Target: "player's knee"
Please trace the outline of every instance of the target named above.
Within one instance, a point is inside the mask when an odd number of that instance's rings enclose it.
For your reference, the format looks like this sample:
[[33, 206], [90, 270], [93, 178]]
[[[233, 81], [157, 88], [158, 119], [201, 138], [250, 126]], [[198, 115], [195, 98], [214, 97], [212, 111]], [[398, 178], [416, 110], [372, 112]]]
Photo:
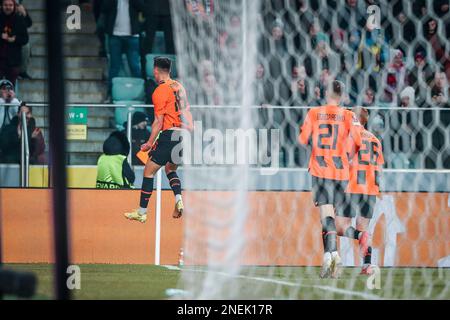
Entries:
[[338, 235], [343, 236], [348, 227], [351, 226], [351, 219], [348, 218], [338, 217], [336, 219], [336, 230]]
[[361, 217], [358, 217], [356, 220], [356, 229], [362, 231], [367, 231], [369, 226], [370, 219], [365, 218]]

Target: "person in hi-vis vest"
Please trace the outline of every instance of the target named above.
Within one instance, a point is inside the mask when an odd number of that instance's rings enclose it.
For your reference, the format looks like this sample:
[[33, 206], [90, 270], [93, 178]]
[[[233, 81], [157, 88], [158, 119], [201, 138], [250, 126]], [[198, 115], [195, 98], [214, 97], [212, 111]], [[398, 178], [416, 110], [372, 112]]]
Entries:
[[96, 188], [103, 189], [121, 189], [132, 188], [135, 179], [135, 175], [127, 160], [127, 156], [130, 151], [130, 144], [125, 134], [117, 131], [112, 133], [105, 141], [103, 145], [103, 153], [98, 160], [97, 165], [97, 173]]

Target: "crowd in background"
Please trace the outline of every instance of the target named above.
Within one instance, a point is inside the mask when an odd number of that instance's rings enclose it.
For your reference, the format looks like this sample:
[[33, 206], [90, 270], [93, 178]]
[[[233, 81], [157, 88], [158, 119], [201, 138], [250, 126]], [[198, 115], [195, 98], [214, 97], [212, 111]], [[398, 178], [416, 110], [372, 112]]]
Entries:
[[[381, 139], [387, 155], [387, 166], [399, 168], [450, 168], [450, 159], [448, 131], [450, 123], [449, 107], [450, 55], [450, 17], [448, 0], [385, 1], [381, 0], [269, 0], [263, 1], [258, 23], [257, 56], [253, 89], [254, 105], [263, 106], [261, 114], [262, 125], [283, 130], [281, 166], [306, 166], [304, 151], [296, 145], [296, 136], [305, 110], [264, 109], [264, 106], [313, 106], [325, 103], [325, 89], [331, 79], [338, 79], [345, 83], [347, 91], [343, 104], [348, 107], [359, 105], [371, 107], [400, 107], [407, 111], [371, 111], [369, 126]], [[130, 76], [146, 79], [146, 103], [151, 103], [151, 92], [156, 86], [146, 73], [146, 53], [175, 54], [171, 15], [170, 0], [81, 0], [92, 6], [97, 25], [97, 34], [101, 44], [99, 55], [108, 57], [108, 102], [112, 102], [111, 95], [111, 80], [120, 74], [123, 54], [127, 59]], [[214, 53], [204, 54], [201, 41], [193, 46], [198, 54], [184, 59], [191, 59], [192, 63], [184, 67], [183, 79], [192, 105], [232, 105], [240, 102], [241, 97], [237, 95], [242, 69], [231, 66], [241, 59], [240, 46], [243, 34], [242, 12], [229, 10], [237, 3], [206, 0], [184, 0], [185, 9], [197, 24], [185, 33], [193, 37], [191, 41], [206, 39], [211, 34], [215, 35], [213, 46]], [[27, 75], [22, 63], [26, 62], [28, 37], [26, 29], [33, 24], [24, 7], [18, 5], [12, 0], [3, 0], [0, 16], [0, 27], [13, 33], [3, 32], [0, 49], [0, 77], [6, 77], [13, 85], [18, 74]], [[381, 18], [379, 28], [367, 28], [367, 7], [374, 4], [379, 5]], [[155, 50], [154, 45], [156, 31], [164, 31], [164, 50]], [[0, 113], [1, 120], [15, 116], [16, 110]], [[133, 139], [132, 151], [136, 149], [141, 138]], [[150, 113], [144, 116], [147, 123], [153, 121]], [[440, 108], [442, 112], [428, 111], [429, 107]], [[425, 111], [413, 111], [407, 109], [416, 107]], [[143, 115], [137, 115], [136, 119], [143, 119]], [[220, 10], [226, 14], [215, 14]]]
[[[276, 105], [313, 105], [323, 103], [325, 86], [331, 77], [345, 82], [349, 92], [345, 105], [420, 107], [449, 107], [448, 92], [448, 82], [450, 78], [450, 60], [448, 39], [450, 34], [449, 1], [433, 0], [430, 12], [425, 1], [411, 1], [409, 5], [402, 0], [385, 2], [380, 7], [381, 22], [379, 27], [371, 30], [367, 28], [367, 7], [380, 1], [328, 0], [322, 2], [302, 0], [294, 1], [281, 1], [274, 0], [264, 2], [263, 15], [265, 34], [262, 38], [258, 50], [260, 57], [258, 76], [263, 87], [267, 88], [267, 81], [279, 80], [260, 102]], [[317, 6], [325, 2], [327, 6]], [[411, 15], [406, 14], [411, 7]]]

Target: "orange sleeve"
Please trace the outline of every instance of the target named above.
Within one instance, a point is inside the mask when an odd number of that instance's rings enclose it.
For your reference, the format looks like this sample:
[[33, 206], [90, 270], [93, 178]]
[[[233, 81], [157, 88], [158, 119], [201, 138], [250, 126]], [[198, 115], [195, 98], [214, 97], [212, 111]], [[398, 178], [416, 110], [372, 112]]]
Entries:
[[154, 105], [154, 111], [155, 115], [161, 115], [165, 114], [165, 108], [168, 100], [167, 91], [162, 87], [158, 87], [154, 92], [152, 96], [152, 100]]
[[350, 116], [347, 118], [349, 118], [348, 122], [349, 130], [351, 137], [357, 147], [360, 147], [362, 143], [361, 132], [363, 128], [356, 116], [353, 112], [349, 111], [348, 112]]
[[378, 142], [379, 148], [379, 149], [378, 165], [382, 166], [383, 165], [384, 165], [385, 160], [384, 159], [382, 147], [382, 145], [379, 140]]
[[304, 145], [307, 145], [309, 141], [310, 137], [312, 133], [313, 123], [312, 121], [313, 117], [311, 116], [312, 110], [309, 110], [307, 114], [303, 123], [303, 124], [300, 129], [299, 142]]
[[345, 148], [347, 155], [348, 153], [349, 159], [352, 159], [355, 154], [358, 150], [359, 148], [356, 147], [355, 142], [352, 137], [349, 136], [347, 140], [346, 139], [346, 144]]

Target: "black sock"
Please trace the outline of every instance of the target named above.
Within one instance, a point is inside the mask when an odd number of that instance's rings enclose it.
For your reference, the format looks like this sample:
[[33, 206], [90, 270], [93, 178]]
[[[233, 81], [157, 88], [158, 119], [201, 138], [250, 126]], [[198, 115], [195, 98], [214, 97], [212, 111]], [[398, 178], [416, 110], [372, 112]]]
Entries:
[[364, 257], [364, 264], [371, 264], [371, 254], [372, 250], [370, 246], [369, 245], [366, 255]]
[[345, 230], [344, 235], [346, 237], [358, 240], [360, 235], [361, 231], [355, 229], [354, 227], [350, 226]]
[[170, 186], [172, 189], [175, 196], [179, 194], [181, 194], [181, 182], [175, 171], [167, 173], [167, 177], [169, 181]]
[[325, 252], [332, 252], [337, 251], [337, 236], [335, 223], [335, 219], [332, 217], [326, 217], [326, 218], [322, 220], [322, 233], [324, 249]]
[[150, 178], [144, 177], [143, 180], [140, 197], [140, 207], [143, 208], [147, 208], [149, 200], [151, 196], [153, 189], [153, 178]]

